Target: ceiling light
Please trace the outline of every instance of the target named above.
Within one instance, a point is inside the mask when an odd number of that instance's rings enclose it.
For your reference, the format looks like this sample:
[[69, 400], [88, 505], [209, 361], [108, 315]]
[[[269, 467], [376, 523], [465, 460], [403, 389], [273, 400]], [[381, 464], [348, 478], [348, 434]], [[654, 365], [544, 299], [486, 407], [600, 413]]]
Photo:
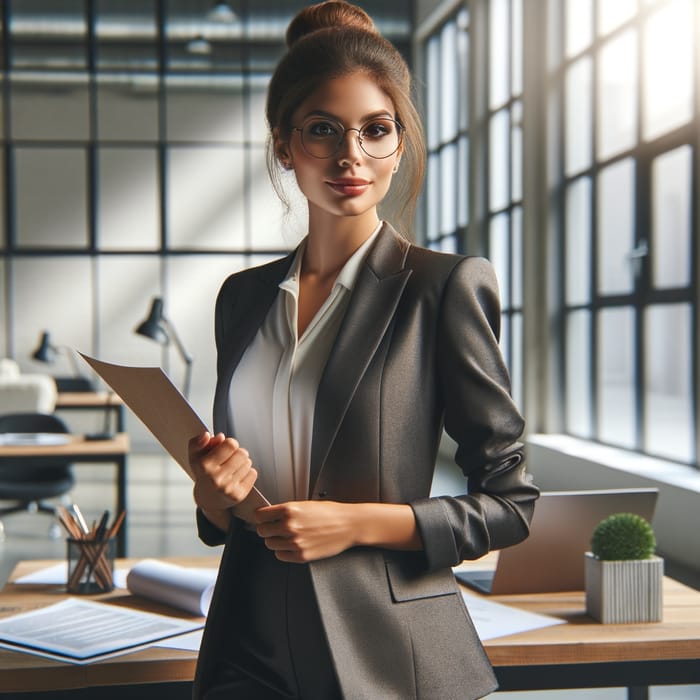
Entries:
[[203, 35], [198, 35], [186, 43], [186, 49], [188, 53], [198, 55], [208, 55], [212, 52], [212, 47], [209, 41]]
[[215, 3], [207, 13], [207, 19], [219, 23], [231, 23], [237, 21], [237, 16], [235, 12], [228, 3], [223, 1]]

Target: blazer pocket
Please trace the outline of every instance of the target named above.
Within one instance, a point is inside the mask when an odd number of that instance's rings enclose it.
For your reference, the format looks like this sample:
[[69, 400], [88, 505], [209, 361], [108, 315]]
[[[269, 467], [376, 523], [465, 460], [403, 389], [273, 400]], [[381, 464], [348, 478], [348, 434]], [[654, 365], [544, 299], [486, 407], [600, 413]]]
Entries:
[[409, 558], [405, 559], [389, 559], [385, 561], [387, 576], [392, 597], [394, 602], [402, 602], [448, 595], [454, 595], [458, 591], [451, 568], [425, 571], [425, 564], [417, 558]]

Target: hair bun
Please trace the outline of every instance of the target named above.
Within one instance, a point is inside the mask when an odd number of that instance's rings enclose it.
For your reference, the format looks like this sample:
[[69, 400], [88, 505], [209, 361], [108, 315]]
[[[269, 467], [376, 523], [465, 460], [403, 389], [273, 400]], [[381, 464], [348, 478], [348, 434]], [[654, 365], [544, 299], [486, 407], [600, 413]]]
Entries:
[[286, 34], [286, 44], [289, 49], [303, 37], [317, 30], [335, 28], [350, 28], [359, 29], [373, 33], [378, 33], [375, 24], [369, 15], [359, 7], [343, 0], [328, 0], [320, 3], [303, 8], [293, 19], [289, 25]]

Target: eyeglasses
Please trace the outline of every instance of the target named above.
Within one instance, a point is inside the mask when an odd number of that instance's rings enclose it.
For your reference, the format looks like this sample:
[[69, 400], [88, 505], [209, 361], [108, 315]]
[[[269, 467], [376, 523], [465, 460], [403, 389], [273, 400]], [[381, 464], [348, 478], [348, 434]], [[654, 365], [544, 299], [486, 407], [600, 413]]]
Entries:
[[358, 136], [358, 142], [364, 153], [373, 158], [378, 159], [388, 158], [398, 150], [403, 140], [404, 129], [400, 123], [390, 118], [379, 118], [368, 121], [359, 128], [346, 128], [338, 122], [327, 118], [313, 117], [305, 121], [301, 127], [293, 127], [294, 130], [300, 132], [302, 145], [307, 154], [316, 158], [323, 159], [332, 157], [339, 151], [347, 132], [356, 131]]

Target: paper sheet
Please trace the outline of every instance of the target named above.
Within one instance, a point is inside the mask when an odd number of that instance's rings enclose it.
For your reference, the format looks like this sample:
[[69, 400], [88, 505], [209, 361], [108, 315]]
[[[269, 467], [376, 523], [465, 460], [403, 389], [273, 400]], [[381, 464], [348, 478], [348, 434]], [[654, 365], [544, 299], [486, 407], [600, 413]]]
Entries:
[[91, 601], [69, 598], [56, 604], [0, 619], [0, 644], [17, 650], [58, 657], [65, 661], [84, 663], [103, 658], [105, 654], [124, 653], [162, 639], [198, 629], [204, 626], [201, 621], [189, 621]]
[[[198, 435], [209, 429], [160, 367], [138, 367], [118, 365], [97, 360], [82, 353], [78, 353], [92, 368], [121, 398], [130, 409], [144, 424], [165, 449], [192, 479], [193, 477], [189, 464], [187, 451], [189, 439]], [[252, 512], [261, 506], [270, 505], [266, 498], [254, 487], [246, 499], [233, 509], [236, 516], [252, 522]]]
[[504, 605], [481, 597], [462, 592], [463, 597], [479, 637], [483, 641], [494, 638], [565, 623], [562, 619], [530, 612], [511, 606]]

